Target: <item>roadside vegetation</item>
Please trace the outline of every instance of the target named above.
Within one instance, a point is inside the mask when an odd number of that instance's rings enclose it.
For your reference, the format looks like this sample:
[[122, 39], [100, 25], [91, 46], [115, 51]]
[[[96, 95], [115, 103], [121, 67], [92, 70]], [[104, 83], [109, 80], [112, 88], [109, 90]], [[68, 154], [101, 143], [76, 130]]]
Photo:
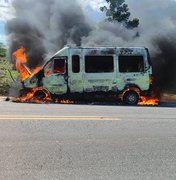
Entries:
[[7, 50], [1, 42], [0, 45], [0, 95], [8, 95], [9, 90], [13, 82], [17, 80], [18, 76], [18, 72], [15, 70], [13, 70], [13, 66], [12, 63], [11, 63], [7, 60], [6, 55]]

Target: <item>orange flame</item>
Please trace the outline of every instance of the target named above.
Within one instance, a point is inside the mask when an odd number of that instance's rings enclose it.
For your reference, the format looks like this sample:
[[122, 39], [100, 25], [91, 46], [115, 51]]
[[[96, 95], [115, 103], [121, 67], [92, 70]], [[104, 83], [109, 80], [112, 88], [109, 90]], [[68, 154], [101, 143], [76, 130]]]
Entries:
[[22, 47], [20, 48], [16, 51], [13, 53], [13, 57], [15, 61], [15, 65], [17, 70], [19, 73], [22, 80], [23, 81], [28, 78], [31, 74], [36, 74], [41, 68], [41, 66], [39, 66], [34, 69], [29, 71], [29, 69], [24, 65], [27, 63], [27, 59], [25, 51], [25, 49], [26, 48]]
[[69, 100], [63, 100], [55, 99], [54, 103], [55, 101], [55, 103], [64, 104], [74, 104], [76, 102]]
[[[42, 88], [34, 88], [30, 90], [23, 94], [23, 96], [15, 99], [14, 101], [19, 102], [35, 103], [46, 103], [51, 101], [51, 99], [50, 95], [47, 91]], [[44, 94], [40, 97], [41, 96], [35, 96], [35, 93], [38, 92], [39, 92], [39, 91], [43, 93]]]
[[[42, 88], [34, 88], [30, 90], [23, 94], [23, 96], [15, 99], [13, 100], [14, 102], [31, 103], [39, 103], [37, 104], [49, 103], [54, 102], [52, 103], [67, 104], [72, 104], [75, 102], [73, 101], [67, 100], [51, 99], [50, 95], [48, 91]], [[42, 94], [38, 93], [38, 94], [37, 96], [36, 94], [38, 91], [39, 93], [39, 91], [43, 93]]]
[[155, 91], [152, 91], [151, 96], [152, 97], [148, 97], [142, 96], [140, 98], [141, 101], [137, 104], [140, 105], [151, 105], [155, 106], [159, 104], [159, 100], [156, 96], [156, 95]]
[[19, 73], [22, 80], [23, 81], [29, 77], [30, 76], [30, 72], [25, 68], [24, 64], [27, 63], [27, 60], [25, 52], [25, 48], [22, 47], [20, 48], [16, 51], [13, 53], [13, 57], [15, 61], [15, 65], [17, 70]]
[[140, 105], [151, 105], [155, 106], [159, 104], [159, 99], [154, 97], [153, 98], [149, 97], [142, 96], [140, 97], [141, 101], [137, 104]]

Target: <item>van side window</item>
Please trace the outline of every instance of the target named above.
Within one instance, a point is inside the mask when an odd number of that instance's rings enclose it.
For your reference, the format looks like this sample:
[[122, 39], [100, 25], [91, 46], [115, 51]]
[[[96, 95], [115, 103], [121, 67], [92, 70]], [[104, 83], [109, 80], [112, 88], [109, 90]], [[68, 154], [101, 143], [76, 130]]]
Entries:
[[65, 74], [66, 70], [66, 59], [64, 58], [57, 58], [59, 59], [54, 59], [54, 64], [53, 73], [64, 74]]
[[85, 56], [85, 72], [88, 73], [107, 73], [112, 72], [114, 71], [114, 67], [113, 56]]
[[76, 55], [73, 55], [72, 58], [72, 72], [75, 73], [79, 73], [80, 71], [80, 56]]
[[119, 72], [143, 72], [144, 70], [144, 61], [143, 56], [119, 56]]

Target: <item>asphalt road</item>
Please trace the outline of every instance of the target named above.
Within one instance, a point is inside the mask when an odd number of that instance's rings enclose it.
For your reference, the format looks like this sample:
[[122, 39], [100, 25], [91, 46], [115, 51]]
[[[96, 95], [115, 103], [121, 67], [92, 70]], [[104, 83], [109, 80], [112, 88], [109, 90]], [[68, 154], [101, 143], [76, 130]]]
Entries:
[[83, 180], [148, 180], [176, 180], [176, 104], [164, 104], [159, 107], [135, 107], [108, 105], [72, 105], [50, 104], [26, 104], [7, 102], [0, 102], [0, 180]]

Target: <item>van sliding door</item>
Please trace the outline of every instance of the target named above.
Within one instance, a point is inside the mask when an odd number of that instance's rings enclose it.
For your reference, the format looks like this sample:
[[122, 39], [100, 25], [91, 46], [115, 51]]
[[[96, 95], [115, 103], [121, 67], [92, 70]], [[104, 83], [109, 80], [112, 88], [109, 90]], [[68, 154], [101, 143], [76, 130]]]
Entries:
[[85, 73], [84, 76], [84, 91], [87, 92], [100, 92], [117, 91], [116, 76], [116, 67], [114, 59], [114, 55], [102, 55], [100, 50], [100, 53], [98, 53], [95, 55], [86, 55], [85, 53], [84, 60]]

